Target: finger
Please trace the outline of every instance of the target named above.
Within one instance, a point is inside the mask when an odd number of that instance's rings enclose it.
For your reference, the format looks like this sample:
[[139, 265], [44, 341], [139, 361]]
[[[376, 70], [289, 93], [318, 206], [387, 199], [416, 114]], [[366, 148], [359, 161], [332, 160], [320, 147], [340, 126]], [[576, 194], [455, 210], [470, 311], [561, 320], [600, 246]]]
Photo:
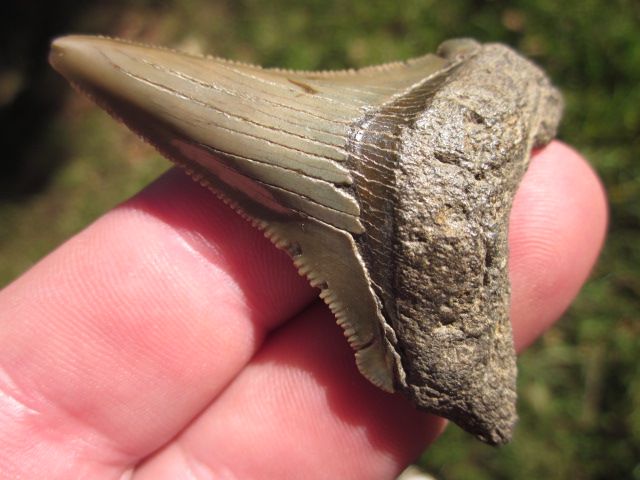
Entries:
[[603, 245], [607, 221], [607, 208], [604, 190], [599, 180], [589, 165], [573, 149], [559, 142], [554, 142], [535, 157], [515, 198], [510, 223], [510, 278], [512, 286], [512, 303], [511, 314], [517, 351], [521, 351], [557, 320], [570, 304], [587, 278]]
[[296, 313], [317, 295], [296, 272], [287, 256], [274, 248], [260, 233], [204, 189], [179, 172], [171, 173], [73, 238], [0, 293], [0, 392], [0, 410], [5, 415], [0, 423], [0, 442], [8, 447], [0, 450], [0, 469], [8, 471], [11, 465], [27, 465], [34, 470], [22, 474], [30, 478], [51, 478], [52, 465], [64, 465], [67, 479], [82, 461], [120, 466], [139, 459], [169, 440], [220, 392], [253, 355], [268, 330]]
[[[392, 478], [436, 436], [443, 425], [441, 420], [417, 411], [401, 397], [387, 394], [371, 386], [356, 370], [351, 353], [327, 308], [315, 306], [279, 330], [212, 406], [175, 441], [141, 467], [137, 473], [139, 479], [185, 478], [210, 476], [214, 478], [339, 478], [343, 479]], [[522, 347], [549, 325], [574, 296], [601, 247], [605, 221], [604, 196], [595, 175], [574, 152], [557, 143], [538, 153], [524, 181], [512, 214], [512, 244], [511, 271], [515, 274], [513, 286], [513, 324], [516, 343]], [[573, 244], [580, 239], [580, 248]], [[528, 314], [527, 307], [537, 314]]]
[[417, 411], [403, 397], [382, 392], [364, 379], [356, 369], [352, 353], [327, 306], [317, 303], [298, 318], [288, 323], [272, 337], [244, 371], [216, 401], [177, 441], [172, 443], [137, 470], [134, 479], [241, 478], [252, 479], [337, 478], [344, 479], [393, 478], [398, 466], [417, 456], [426, 444], [438, 435], [443, 426], [442, 420]]

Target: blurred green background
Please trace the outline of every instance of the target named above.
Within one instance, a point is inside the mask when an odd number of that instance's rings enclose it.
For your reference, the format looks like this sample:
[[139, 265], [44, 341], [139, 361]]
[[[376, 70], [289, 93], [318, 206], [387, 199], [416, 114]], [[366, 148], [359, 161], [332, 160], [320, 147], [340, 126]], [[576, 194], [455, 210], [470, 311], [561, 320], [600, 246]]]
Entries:
[[485, 446], [453, 427], [418, 462], [439, 479], [640, 479], [640, 308], [640, 161], [640, 1], [606, 0], [435, 1], [341, 0], [209, 1], [195, 0], [83, 1], [4, 2], [0, 30], [0, 145], [3, 150], [0, 181], [0, 286], [9, 282], [61, 242], [159, 175], [169, 163], [68, 87], [45, 63], [50, 38], [68, 32], [102, 33], [273, 66], [310, 69], [345, 68], [407, 58], [431, 51], [444, 39], [459, 36], [509, 43], [542, 65], [564, 92], [568, 106], [559, 136], [586, 154], [605, 182], [611, 205], [611, 224], [606, 248], [587, 286], [563, 320], [521, 358], [519, 385], [521, 420], [513, 443], [499, 450]]

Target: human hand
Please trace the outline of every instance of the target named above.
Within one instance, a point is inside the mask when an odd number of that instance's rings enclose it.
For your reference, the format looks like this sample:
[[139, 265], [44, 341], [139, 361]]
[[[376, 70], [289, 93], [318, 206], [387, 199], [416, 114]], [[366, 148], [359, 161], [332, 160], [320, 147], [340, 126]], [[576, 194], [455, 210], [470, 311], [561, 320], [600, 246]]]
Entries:
[[[438, 436], [445, 424], [441, 419], [415, 410], [405, 398], [377, 390], [358, 373], [351, 352], [333, 318], [284, 253], [275, 249], [259, 232], [181, 172], [171, 171], [131, 200], [107, 214], [48, 256], [0, 293], [0, 478], [125, 478], [148, 479], [212, 478], [237, 479], [334, 478], [392, 478]], [[576, 153], [556, 141], [536, 155], [517, 193], [510, 224], [510, 273], [512, 284], [512, 323], [517, 350], [525, 348], [560, 316], [584, 282], [602, 244], [607, 217], [603, 191], [593, 172]]]

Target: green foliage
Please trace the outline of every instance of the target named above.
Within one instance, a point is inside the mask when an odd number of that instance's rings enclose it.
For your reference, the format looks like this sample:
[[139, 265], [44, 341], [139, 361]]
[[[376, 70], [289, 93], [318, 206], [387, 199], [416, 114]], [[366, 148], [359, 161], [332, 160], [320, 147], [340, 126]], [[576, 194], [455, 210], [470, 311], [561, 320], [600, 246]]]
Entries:
[[[619, 478], [640, 479], [640, 331], [640, 230], [640, 3], [632, 0], [589, 0], [439, 1], [337, 0], [213, 1], [139, 0], [135, 2], [88, 3], [71, 26], [73, 30], [118, 35], [273, 66], [310, 69], [343, 68], [405, 58], [433, 50], [441, 40], [456, 36], [471, 36], [483, 41], [507, 42], [542, 64], [566, 94], [567, 108], [560, 136], [586, 154], [603, 179], [611, 204], [611, 225], [606, 249], [591, 280], [562, 322], [523, 356], [520, 363], [520, 423], [514, 443], [497, 451], [450, 427], [439, 443], [426, 453], [420, 463], [441, 479], [473, 478], [478, 479], [592, 479]], [[166, 165], [160, 158], [83, 100], [73, 96], [49, 121], [41, 138], [42, 151], [64, 142], [68, 158], [47, 189], [18, 201], [0, 203], [0, 282], [6, 283], [57, 244], [156, 176]]]

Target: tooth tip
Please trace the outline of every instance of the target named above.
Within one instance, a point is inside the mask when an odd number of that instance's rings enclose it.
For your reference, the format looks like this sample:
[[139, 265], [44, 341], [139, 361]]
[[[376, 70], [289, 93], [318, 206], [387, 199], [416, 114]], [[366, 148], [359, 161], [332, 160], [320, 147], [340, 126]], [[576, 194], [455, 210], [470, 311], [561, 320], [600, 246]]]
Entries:
[[76, 35], [69, 35], [56, 38], [52, 41], [49, 56], [49, 62], [56, 70], [66, 76], [74, 71], [74, 64], [82, 62], [82, 57], [88, 53], [87, 48], [92, 42], [91, 37]]
[[60, 64], [63, 62], [68, 50], [69, 37], [58, 37], [52, 41], [50, 50], [49, 55], [49, 62], [56, 70], [60, 70]]
[[65, 55], [84, 46], [90, 42], [91, 37], [87, 37], [79, 35], [66, 35], [54, 39], [51, 44], [51, 55]]

